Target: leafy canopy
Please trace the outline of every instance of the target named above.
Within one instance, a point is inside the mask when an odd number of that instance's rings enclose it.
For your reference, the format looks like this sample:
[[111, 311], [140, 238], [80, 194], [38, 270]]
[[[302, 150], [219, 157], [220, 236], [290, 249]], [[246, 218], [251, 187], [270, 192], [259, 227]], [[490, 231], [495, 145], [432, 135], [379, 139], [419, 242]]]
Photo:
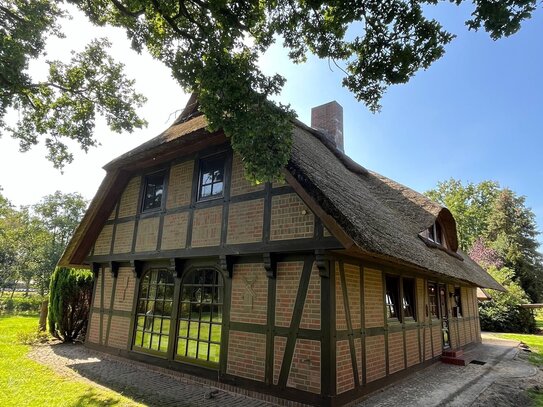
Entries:
[[[406, 1], [280, 0], [262, 1], [248, 0], [66, 0], [79, 8], [94, 24], [115, 26], [125, 29], [134, 49], [138, 51], [145, 49], [171, 69], [172, 75], [186, 91], [198, 93], [201, 109], [209, 120], [211, 130], [222, 128], [231, 139], [233, 148], [242, 155], [249, 175], [256, 180], [277, 178], [290, 155], [293, 111], [287, 105], [269, 103], [271, 97], [280, 93], [285, 79], [279, 75], [265, 75], [258, 66], [258, 58], [280, 37], [291, 60], [299, 64], [311, 53], [335, 63], [344, 71], [343, 85], [372, 110], [380, 110], [379, 102], [389, 85], [405, 83], [419, 70], [427, 68], [444, 54], [445, 47], [454, 37], [435, 20], [424, 17], [425, 6], [438, 4], [437, 0]], [[10, 1], [0, 0], [0, 38], [2, 49], [0, 72], [7, 72], [7, 78], [2, 75], [0, 118], [9, 106], [22, 110], [24, 119], [10, 132], [22, 141], [23, 149], [35, 143], [38, 135], [46, 134], [51, 159], [58, 167], [71, 158], [62, 138], [76, 139], [84, 149], [96, 144], [91, 134], [96, 110], [105, 115], [114, 130], [130, 130], [143, 124], [133, 109], [144, 100], [132, 90], [132, 83], [123, 76], [121, 67], [106, 56], [104, 40], [95, 42], [69, 64], [51, 62], [50, 79], [44, 83], [34, 84], [25, 73], [28, 60], [42, 55], [45, 38], [50, 35], [59, 35], [58, 19], [65, 13], [62, 0]], [[537, 7], [537, 0], [472, 0], [473, 8], [472, 18], [466, 22], [469, 29], [486, 29], [494, 39], [514, 34]], [[449, 0], [458, 5], [467, 1]]]

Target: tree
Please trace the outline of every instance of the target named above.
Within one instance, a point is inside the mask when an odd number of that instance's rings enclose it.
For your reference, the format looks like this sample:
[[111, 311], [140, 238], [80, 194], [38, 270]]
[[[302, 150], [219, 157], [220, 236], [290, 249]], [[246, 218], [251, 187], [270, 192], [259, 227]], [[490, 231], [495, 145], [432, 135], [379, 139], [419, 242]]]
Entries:
[[85, 212], [87, 205], [87, 201], [78, 193], [74, 193], [64, 194], [57, 190], [55, 193], [44, 197], [39, 203], [33, 206], [34, 211], [49, 233], [48, 239], [43, 248], [45, 253], [40, 270], [34, 277], [40, 293], [43, 296], [49, 286], [49, 279], [70, 239], [75, 229], [79, 224]]
[[52, 275], [51, 280], [48, 313], [49, 330], [52, 335], [63, 341], [73, 341], [78, 339], [85, 334], [90, 308], [93, 284], [93, 277], [91, 272], [87, 270], [81, 269], [57, 268]]
[[[258, 58], [280, 37], [293, 63], [301, 63], [310, 52], [337, 65], [346, 73], [342, 83], [373, 111], [380, 110], [379, 100], [390, 85], [405, 83], [419, 70], [427, 68], [444, 54], [446, 45], [455, 37], [436, 21], [425, 17], [423, 9], [439, 2], [398, 0], [349, 2], [320, 0], [307, 2], [291, 0], [258, 1], [160, 0], [67, 0], [79, 8], [94, 24], [115, 26], [125, 29], [134, 49], [140, 51], [146, 48], [150, 54], [170, 68], [173, 76], [187, 92], [198, 92], [201, 110], [208, 117], [210, 130], [223, 128], [234, 149], [243, 156], [246, 169], [252, 179], [261, 180], [277, 178], [290, 156], [293, 111], [288, 106], [270, 103], [269, 99], [281, 91], [285, 79], [279, 75], [266, 76], [258, 67]], [[0, 95], [0, 117], [11, 106], [24, 110], [23, 121], [11, 132], [25, 147], [37, 142], [37, 134], [49, 134], [50, 159], [58, 166], [71, 157], [61, 137], [75, 138], [84, 149], [96, 143], [91, 135], [95, 107], [105, 113], [114, 129], [129, 129], [141, 125], [132, 108], [143, 99], [132, 92], [132, 83], [124, 78], [119, 65], [104, 57], [104, 43], [97, 42], [68, 65], [56, 62], [51, 65], [49, 81], [34, 85], [24, 72], [27, 62], [43, 53], [43, 45], [48, 35], [59, 35], [58, 19], [65, 14], [61, 0], [15, 1], [5, 4], [5, 0], [0, 0], [0, 38], [3, 42], [0, 71], [10, 73], [0, 76], [4, 90]], [[474, 8], [471, 19], [466, 22], [469, 29], [486, 29], [494, 40], [517, 32], [523, 20], [530, 18], [538, 3], [534, 0], [470, 1]], [[100, 75], [119, 78], [118, 89], [113, 82], [100, 83]], [[357, 34], [348, 34], [348, 28], [354, 28]], [[456, 0], [457, 6], [468, 1]]]
[[499, 186], [496, 182], [490, 181], [484, 181], [478, 184], [468, 183], [464, 186], [460, 180], [451, 179], [439, 183], [436, 188], [424, 193], [430, 198], [448, 208], [453, 214], [456, 221], [460, 248], [465, 251], [471, 248], [477, 238], [485, 236], [488, 226], [488, 217], [491, 211], [494, 200], [499, 191]]
[[543, 258], [538, 252], [539, 244], [536, 238], [538, 234], [534, 213], [525, 206], [525, 198], [506, 188], [501, 189], [496, 182], [484, 181], [478, 184], [469, 183], [465, 185], [459, 180], [450, 179], [444, 182], [439, 182], [435, 189], [425, 192], [427, 196], [445, 206], [450, 210], [456, 220], [460, 246], [464, 251], [468, 251], [475, 260], [483, 264], [483, 267], [494, 266], [498, 268], [505, 266], [512, 270], [515, 279], [534, 302], [543, 301]]

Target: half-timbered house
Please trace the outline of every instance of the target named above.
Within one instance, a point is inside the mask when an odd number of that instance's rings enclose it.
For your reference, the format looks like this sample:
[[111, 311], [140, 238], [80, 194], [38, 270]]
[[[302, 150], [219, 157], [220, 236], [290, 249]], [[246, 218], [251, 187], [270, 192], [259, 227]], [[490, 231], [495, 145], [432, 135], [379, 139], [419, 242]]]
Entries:
[[295, 121], [292, 154], [282, 182], [253, 185], [245, 180], [242, 159], [234, 154], [223, 132], [206, 132], [206, 118], [199, 113], [194, 95], [176, 122], [163, 133], [106, 165], [106, 176], [62, 258], [61, 266], [90, 266], [96, 275], [86, 346], [205, 378], [228, 389], [239, 388], [262, 395], [317, 405], [341, 405], [406, 374], [438, 360], [444, 350], [457, 349], [480, 341], [476, 287], [502, 288], [458, 248], [455, 220], [449, 211], [416, 192], [355, 163], [343, 153], [342, 108], [335, 102], [313, 109], [311, 127]]

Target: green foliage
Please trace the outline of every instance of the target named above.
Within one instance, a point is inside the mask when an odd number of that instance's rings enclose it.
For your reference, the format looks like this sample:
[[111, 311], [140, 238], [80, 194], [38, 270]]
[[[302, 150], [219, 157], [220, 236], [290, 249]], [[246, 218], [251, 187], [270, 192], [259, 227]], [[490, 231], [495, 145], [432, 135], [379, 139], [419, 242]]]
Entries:
[[41, 296], [15, 297], [11, 298], [7, 297], [0, 298], [0, 311], [21, 313], [22, 312], [28, 312], [35, 313], [40, 311], [41, 304], [43, 300]]
[[492, 300], [481, 303], [479, 309], [481, 325], [481, 329], [486, 331], [501, 332], [532, 333], [536, 332], [536, 325], [534, 317], [530, 311], [519, 306], [529, 302], [529, 298], [519, 284], [514, 281], [514, 271], [506, 267], [499, 269], [492, 267], [487, 270], [497, 282], [498, 281], [507, 291], [503, 292], [492, 290], [488, 290]]
[[[67, 0], [85, 13], [93, 23], [124, 28], [136, 51], [147, 49], [153, 57], [164, 63], [183, 89], [200, 94], [201, 109], [210, 121], [210, 129], [223, 128], [232, 141], [233, 148], [242, 155], [247, 172], [252, 179], [260, 181], [278, 178], [289, 158], [293, 113], [288, 106], [272, 104], [269, 100], [281, 91], [285, 80], [279, 75], [264, 75], [257, 64], [258, 58], [280, 37], [293, 63], [305, 62], [308, 52], [333, 62], [344, 72], [343, 84], [373, 111], [379, 110], [381, 97], [389, 86], [408, 82], [419, 70], [427, 68], [444, 54], [446, 45], [455, 37], [434, 20], [425, 17], [426, 9], [438, 1], [310, 1], [276, 0], [272, 1], [128, 0]], [[95, 111], [104, 114], [113, 130], [130, 130], [143, 124], [133, 109], [144, 100], [132, 90], [133, 83], [122, 75], [122, 66], [113, 62], [105, 53], [107, 43], [97, 40], [67, 66], [57, 60], [49, 63], [49, 79], [35, 84], [25, 73], [28, 61], [43, 54], [44, 40], [49, 35], [60, 35], [56, 22], [66, 13], [60, 0], [42, 0], [34, 2], [19, 0], [4, 5], [5, 0], [0, 0], [0, 33], [4, 33], [0, 40], [7, 44], [5, 55], [0, 54], [0, 72], [8, 73], [0, 79], [0, 119], [10, 106], [22, 110], [25, 116], [12, 131], [25, 148], [36, 143], [38, 135], [47, 135], [46, 143], [50, 150], [49, 158], [59, 167], [72, 158], [62, 138], [75, 139], [85, 149], [96, 144], [92, 135]], [[484, 28], [495, 39], [515, 33], [536, 8], [536, 0], [472, 1], [473, 11], [467, 24], [470, 30]], [[457, 6], [469, 1], [455, 0]]]
[[71, 375], [59, 375], [49, 368], [36, 362], [27, 356], [31, 347], [21, 342], [34, 342], [38, 337], [38, 316], [24, 316], [0, 315], [0, 390], [0, 406], [25, 406], [32, 407], [55, 406], [91, 406], [95, 407], [110, 406], [143, 406], [114, 391], [110, 391]]
[[[506, 188], [502, 189], [495, 181], [484, 181], [478, 184], [469, 183], [465, 185], [459, 180], [451, 179], [441, 183], [433, 190], [426, 192], [427, 196], [447, 207], [455, 217], [459, 238], [460, 248], [472, 254], [474, 250], [480, 254], [481, 248], [475, 247], [477, 242], [481, 243], [496, 252], [501, 263], [513, 270], [515, 281], [519, 282], [532, 301], [538, 302], [543, 300], [543, 259], [538, 252], [539, 244], [536, 238], [538, 234], [535, 216], [531, 209], [525, 206], [525, 198]], [[481, 260], [478, 254], [475, 260]]]
[[[66, 140], [74, 140], [84, 151], [97, 144], [93, 134], [96, 115], [104, 116], [111, 130], [118, 132], [125, 131], [130, 132], [147, 124], [137, 114], [135, 109], [144, 104], [145, 98], [134, 91], [134, 81], [127, 79], [123, 72], [124, 64], [117, 63], [106, 53], [110, 45], [106, 39], [93, 40], [82, 52], [74, 53], [70, 62], [46, 61], [48, 68], [47, 79], [36, 82], [27, 72], [30, 60], [44, 57], [46, 39], [51, 36], [62, 36], [59, 26], [59, 19], [68, 15], [61, 0], [40, 0], [34, 1], [20, 0], [0, 1], [0, 128], [20, 141], [21, 151], [26, 151], [43, 139], [48, 151], [48, 159], [59, 169], [74, 159], [66, 144]], [[17, 110], [20, 118], [15, 126], [8, 126], [3, 120], [9, 108]]]
[[52, 275], [49, 296], [49, 311], [48, 315], [49, 331], [53, 336], [64, 341], [72, 341], [84, 336], [87, 325], [92, 294], [93, 281], [93, 277], [91, 272], [87, 270], [63, 268], [57, 268]]

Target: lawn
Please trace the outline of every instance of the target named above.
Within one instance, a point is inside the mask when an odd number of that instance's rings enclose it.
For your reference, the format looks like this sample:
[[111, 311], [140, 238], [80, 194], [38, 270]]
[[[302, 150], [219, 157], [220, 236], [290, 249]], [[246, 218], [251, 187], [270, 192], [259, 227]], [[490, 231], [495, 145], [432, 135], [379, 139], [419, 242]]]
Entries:
[[[530, 348], [531, 352], [529, 356], [529, 359], [531, 363], [539, 367], [543, 367], [543, 335], [515, 334], [504, 333], [502, 334], [492, 334], [495, 336], [506, 339], [515, 340], [524, 343]], [[535, 405], [543, 407], [543, 394], [536, 391], [531, 391], [530, 393], [534, 401]], [[543, 320], [540, 313], [536, 314], [536, 324], [539, 330], [543, 328]]]
[[26, 356], [31, 346], [19, 343], [19, 335], [28, 334], [36, 330], [38, 320], [38, 316], [18, 316], [0, 315], [0, 390], [0, 406], [75, 406], [143, 406], [113, 391], [107, 391], [76, 379], [61, 377], [50, 369], [31, 360]]

